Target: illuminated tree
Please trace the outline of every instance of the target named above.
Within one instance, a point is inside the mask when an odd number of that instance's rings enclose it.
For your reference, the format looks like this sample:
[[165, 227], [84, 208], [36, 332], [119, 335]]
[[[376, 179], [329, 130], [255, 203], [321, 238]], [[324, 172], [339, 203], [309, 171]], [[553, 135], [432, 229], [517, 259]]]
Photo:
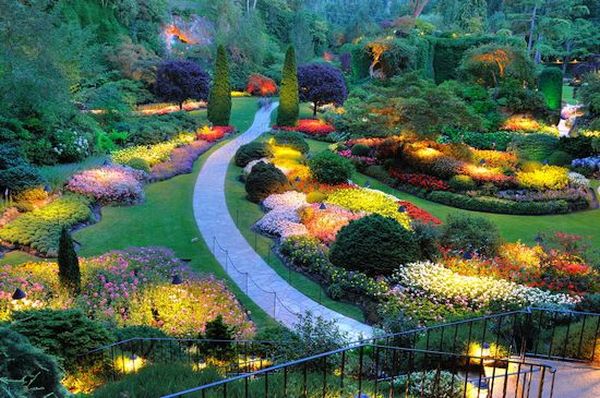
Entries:
[[313, 115], [316, 115], [318, 107], [329, 103], [333, 103], [338, 106], [342, 105], [348, 96], [345, 82], [342, 74], [340, 70], [328, 64], [320, 63], [302, 65], [298, 69], [298, 79], [300, 100], [313, 102]]
[[298, 82], [295, 51], [293, 46], [290, 46], [286, 53], [282, 74], [281, 88], [280, 91], [280, 102], [277, 117], [277, 125], [282, 126], [295, 126], [297, 122], [299, 113]]
[[162, 63], [158, 68], [156, 80], [156, 94], [166, 101], [176, 102], [182, 110], [184, 100], [190, 99], [203, 100], [208, 100], [210, 78], [206, 72], [198, 65], [192, 61], [182, 60], [170, 60]]
[[540, 74], [538, 81], [538, 86], [544, 97], [548, 108], [555, 110], [560, 109], [561, 105], [562, 97], [563, 75], [560, 69], [554, 67], [550, 67], [544, 69]]
[[274, 80], [270, 78], [260, 74], [255, 73], [249, 76], [248, 82], [246, 88], [247, 92], [253, 95], [268, 96], [275, 95], [277, 92], [277, 86]]
[[214, 83], [210, 93], [207, 113], [208, 119], [213, 125], [220, 126], [225, 126], [229, 124], [231, 112], [231, 89], [229, 79], [227, 56], [224, 48], [221, 44], [218, 48], [215, 69]]

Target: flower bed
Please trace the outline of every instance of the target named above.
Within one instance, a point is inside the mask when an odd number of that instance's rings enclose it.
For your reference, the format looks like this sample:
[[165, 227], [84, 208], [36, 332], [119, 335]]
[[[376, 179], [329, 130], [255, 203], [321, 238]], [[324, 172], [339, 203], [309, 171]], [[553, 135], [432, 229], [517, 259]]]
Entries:
[[[196, 338], [202, 333], [207, 322], [222, 314], [226, 323], [234, 327], [235, 337], [248, 338], [254, 334], [254, 327], [231, 292], [227, 288], [223, 282], [211, 276], [198, 276], [191, 272], [169, 249], [157, 248], [135, 248], [122, 251], [115, 251], [95, 258], [81, 259], [82, 283], [82, 294], [73, 302], [59, 287], [57, 266], [53, 263], [32, 263], [23, 265], [0, 267], [0, 319], [9, 319], [12, 311], [16, 309], [10, 298], [16, 286], [27, 292], [27, 299], [18, 303], [19, 309], [32, 308], [80, 308], [92, 318], [109, 321], [121, 326], [146, 325], [156, 327], [173, 336]], [[171, 280], [174, 274], [181, 275], [183, 284], [173, 285]]]
[[343, 208], [333, 205], [328, 205], [325, 209], [321, 209], [321, 204], [315, 203], [311, 205], [304, 207], [301, 212], [300, 217], [302, 222], [306, 227], [310, 235], [315, 237], [325, 244], [329, 244], [333, 243], [339, 230], [351, 221], [363, 217], [366, 213], [354, 213]]
[[563, 189], [567, 186], [569, 181], [568, 176], [568, 169], [557, 166], [544, 165], [541, 168], [530, 171], [519, 171], [516, 176], [516, 179], [519, 184], [524, 187], [536, 190], [542, 190], [546, 189], [557, 190]]
[[442, 221], [428, 212], [418, 207], [412, 203], [407, 201], [398, 201], [399, 206], [404, 206], [410, 218], [417, 221], [424, 223], [428, 223], [438, 225], [442, 224]]
[[338, 152], [339, 155], [343, 157], [348, 158], [361, 167], [374, 165], [378, 163], [378, 162], [377, 158], [373, 157], [365, 156], [358, 156], [352, 155], [352, 151], [350, 150], [343, 150]]
[[571, 164], [572, 167], [583, 168], [587, 169], [591, 172], [600, 171], [600, 156], [593, 156], [584, 158], [574, 159]]
[[572, 296], [564, 294], [554, 294], [540, 289], [524, 286], [510, 281], [494, 279], [490, 277], [462, 276], [439, 264], [428, 262], [419, 262], [406, 265], [400, 269], [394, 274], [394, 278], [400, 285], [400, 290], [407, 289], [411, 295], [423, 296], [435, 303], [468, 308], [476, 311], [484, 309], [489, 310], [503, 310], [530, 305], [537, 306], [551, 305], [572, 306], [580, 300], [577, 296]]
[[145, 146], [143, 145], [130, 147], [118, 150], [112, 153], [111, 157], [114, 162], [125, 165], [130, 163], [133, 159], [143, 159], [151, 168], [155, 165], [168, 160], [173, 150], [178, 147], [192, 143], [196, 139], [196, 135], [191, 133], [182, 133], [170, 140], [157, 144], [149, 146]]
[[85, 223], [91, 219], [90, 199], [79, 195], [67, 194], [44, 207], [34, 210], [19, 217], [0, 229], [0, 241], [5, 244], [13, 245], [33, 249], [37, 254], [52, 256], [56, 255], [59, 236], [63, 226], [70, 228], [78, 224]]
[[300, 119], [296, 126], [273, 126], [273, 130], [294, 131], [303, 133], [314, 136], [324, 136], [331, 133], [335, 131], [335, 127], [321, 120], [317, 119]]
[[72, 176], [66, 185], [66, 189], [72, 192], [88, 197], [102, 205], [121, 204], [133, 204], [142, 202], [144, 198], [144, 192], [142, 186], [143, 181], [147, 179], [147, 174], [142, 171], [136, 170], [129, 167], [118, 165], [112, 165], [83, 171]]
[[410, 173], [404, 173], [400, 171], [395, 169], [391, 169], [389, 173], [391, 177], [396, 179], [399, 183], [406, 184], [421, 188], [428, 190], [435, 190], [444, 191], [449, 189], [449, 185], [444, 181], [435, 177], [426, 174]]
[[196, 134], [198, 139], [210, 142], [214, 142], [223, 138], [227, 135], [233, 133], [236, 129], [232, 126], [215, 126], [211, 127], [205, 126], [197, 130]]
[[168, 179], [181, 174], [191, 173], [193, 168], [194, 163], [198, 158], [201, 155], [209, 149], [213, 145], [207, 141], [194, 141], [188, 145], [182, 146], [174, 149], [171, 153], [169, 160], [158, 164], [153, 167], [149, 178], [153, 181], [160, 181]]

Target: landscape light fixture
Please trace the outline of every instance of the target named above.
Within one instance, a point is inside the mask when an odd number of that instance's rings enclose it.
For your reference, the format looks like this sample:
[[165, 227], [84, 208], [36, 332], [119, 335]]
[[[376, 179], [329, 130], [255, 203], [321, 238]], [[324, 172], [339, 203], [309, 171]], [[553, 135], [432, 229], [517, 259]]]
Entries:
[[535, 241], [536, 243], [541, 245], [541, 244], [543, 241], [543, 236], [542, 238], [541, 234], [537, 234], [535, 238]]
[[364, 185], [365, 188], [370, 188], [371, 186], [370, 182], [368, 181], [366, 181]]
[[301, 180], [301, 179], [298, 175], [295, 179], [295, 182], [300, 182]]
[[398, 208], [398, 212], [401, 213], [405, 213], [407, 210], [405, 206], [404, 205], [400, 205]]
[[24, 299], [27, 295], [24, 291], [19, 288], [16, 288], [15, 292], [13, 293], [12, 298], [14, 300], [20, 300]]
[[325, 210], [327, 208], [325, 204], [325, 203], [322, 202], [319, 207], [320, 210]]
[[175, 274], [172, 279], [171, 285], [179, 285], [183, 283], [183, 281], [180, 275], [179, 274]]
[[471, 260], [473, 257], [473, 255], [471, 251], [466, 251], [465, 253], [464, 251], [463, 258], [466, 260]]

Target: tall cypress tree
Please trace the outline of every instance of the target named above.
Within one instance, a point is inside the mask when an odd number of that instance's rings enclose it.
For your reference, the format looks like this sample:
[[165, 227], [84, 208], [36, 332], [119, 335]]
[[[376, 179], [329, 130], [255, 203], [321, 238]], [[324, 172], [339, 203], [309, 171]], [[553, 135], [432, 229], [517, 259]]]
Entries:
[[282, 126], [295, 126], [297, 122], [299, 113], [299, 97], [296, 59], [294, 47], [290, 45], [286, 53], [282, 74], [282, 80], [281, 84], [279, 105], [277, 117], [277, 125]]
[[215, 72], [213, 86], [210, 93], [207, 113], [208, 119], [213, 125], [222, 126], [229, 124], [231, 111], [231, 90], [229, 78], [228, 62], [225, 48], [221, 45], [218, 46], [215, 68]]
[[69, 290], [72, 295], [76, 295], [80, 293], [81, 285], [81, 277], [79, 263], [77, 254], [75, 251], [74, 244], [71, 236], [66, 227], [62, 227], [61, 233], [59, 241], [58, 256], [59, 279], [62, 286]]

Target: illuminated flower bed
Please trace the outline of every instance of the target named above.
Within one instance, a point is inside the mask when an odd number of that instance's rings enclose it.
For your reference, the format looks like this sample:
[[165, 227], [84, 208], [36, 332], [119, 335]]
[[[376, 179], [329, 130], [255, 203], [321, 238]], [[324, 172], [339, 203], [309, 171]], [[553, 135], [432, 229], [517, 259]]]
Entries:
[[319, 136], [323, 136], [331, 133], [335, 131], [335, 127], [321, 120], [317, 119], [300, 119], [296, 126], [273, 126], [273, 129], [277, 130], [290, 131], [296, 131], [310, 135]]
[[191, 133], [183, 133], [170, 140], [157, 144], [149, 146], [142, 146], [144, 145], [129, 147], [113, 152], [111, 156], [113, 161], [120, 164], [128, 164], [135, 159], [142, 159], [147, 162], [150, 167], [152, 167], [157, 164], [168, 160], [173, 150], [178, 147], [192, 143], [196, 139], [196, 135]]
[[515, 115], [507, 119], [502, 126], [502, 130], [513, 131], [517, 132], [534, 133], [539, 132], [557, 135], [559, 134], [558, 130], [556, 126], [550, 126], [540, 123], [534, 119], [530, 117], [519, 115]]
[[355, 213], [337, 206], [329, 205], [322, 209], [320, 204], [316, 203], [303, 208], [300, 215], [302, 223], [305, 225], [310, 235], [315, 237], [325, 244], [329, 244], [333, 243], [339, 230], [353, 220], [363, 217], [366, 213]]
[[198, 129], [196, 133], [198, 139], [203, 140], [210, 142], [214, 142], [223, 138], [227, 135], [235, 131], [235, 128], [232, 126], [214, 126], [212, 127], [206, 126]]
[[516, 179], [519, 184], [524, 187], [536, 190], [546, 190], [544, 189], [557, 190], [563, 189], [569, 184], [568, 173], [568, 169], [557, 166], [544, 165], [541, 168], [530, 171], [519, 171], [516, 176]]
[[435, 177], [424, 174], [414, 173], [404, 173], [400, 171], [395, 169], [390, 169], [390, 176], [396, 179], [399, 183], [411, 185], [416, 187], [423, 188], [427, 190], [449, 190], [449, 185], [444, 181]]
[[488, 167], [496, 168], [509, 168], [514, 169], [518, 162], [517, 156], [513, 153], [494, 150], [482, 150], [473, 148], [471, 151], [473, 155], [473, 161], [477, 164], [484, 164]]
[[182, 146], [174, 149], [171, 153], [169, 160], [158, 164], [153, 167], [149, 178], [153, 181], [159, 181], [168, 179], [180, 174], [192, 173], [194, 163], [198, 158], [201, 155], [209, 149], [213, 145], [207, 141], [194, 141], [188, 145]]
[[505, 280], [501, 280], [490, 277], [462, 276], [439, 264], [428, 262], [418, 262], [404, 266], [395, 273], [394, 278], [403, 288], [408, 290], [410, 294], [419, 297], [424, 297], [436, 304], [462, 307], [477, 310], [487, 309], [502, 310], [530, 305], [537, 306], [551, 305], [549, 304], [568, 306], [576, 304], [580, 299], [577, 297], [564, 294], [555, 294], [541, 289], [529, 287]]
[[405, 229], [410, 229], [410, 219], [407, 213], [398, 212], [397, 198], [379, 191], [365, 188], [360, 189], [341, 189], [333, 192], [326, 198], [326, 203], [339, 206], [354, 212], [359, 212], [374, 213], [397, 220]]
[[424, 223], [429, 223], [433, 224], [438, 225], [442, 224], [442, 221], [428, 212], [418, 207], [412, 203], [407, 201], [398, 201], [399, 205], [404, 207], [408, 214], [411, 219]]
[[366, 156], [358, 156], [352, 155], [352, 151], [350, 150], [343, 150], [338, 152], [340, 156], [347, 158], [361, 165], [368, 166], [377, 164], [378, 162], [377, 158]]
[[[134, 248], [123, 251], [114, 251], [95, 258], [80, 259], [82, 275], [82, 294], [74, 301], [60, 288], [56, 263], [30, 263], [25, 265], [0, 267], [0, 319], [9, 319], [11, 312], [17, 309], [36, 308], [80, 308], [92, 318], [109, 321], [121, 326], [146, 325], [156, 327], [173, 336], [194, 338], [203, 333], [206, 322], [213, 320], [221, 314], [226, 323], [233, 327], [236, 337], [248, 338], [254, 334], [254, 327], [235, 298], [222, 281], [216, 279], [212, 276], [198, 276], [191, 272], [169, 249], [157, 248]], [[26, 299], [15, 303], [10, 297], [17, 286], [27, 293]], [[179, 275], [183, 282], [179, 284], [172, 284], [173, 275]]]
[[76, 174], [71, 177], [66, 186], [67, 190], [86, 196], [103, 205], [118, 204], [133, 204], [142, 202], [144, 198], [144, 192], [142, 186], [143, 181], [147, 179], [146, 173], [125, 166], [117, 165], [111, 165], [95, 169], [86, 170]]
[[263, 207], [269, 211], [274, 209], [283, 207], [288, 208], [299, 209], [307, 204], [306, 199], [306, 195], [301, 192], [292, 191], [288, 191], [281, 194], [273, 194], [266, 198], [262, 203]]

